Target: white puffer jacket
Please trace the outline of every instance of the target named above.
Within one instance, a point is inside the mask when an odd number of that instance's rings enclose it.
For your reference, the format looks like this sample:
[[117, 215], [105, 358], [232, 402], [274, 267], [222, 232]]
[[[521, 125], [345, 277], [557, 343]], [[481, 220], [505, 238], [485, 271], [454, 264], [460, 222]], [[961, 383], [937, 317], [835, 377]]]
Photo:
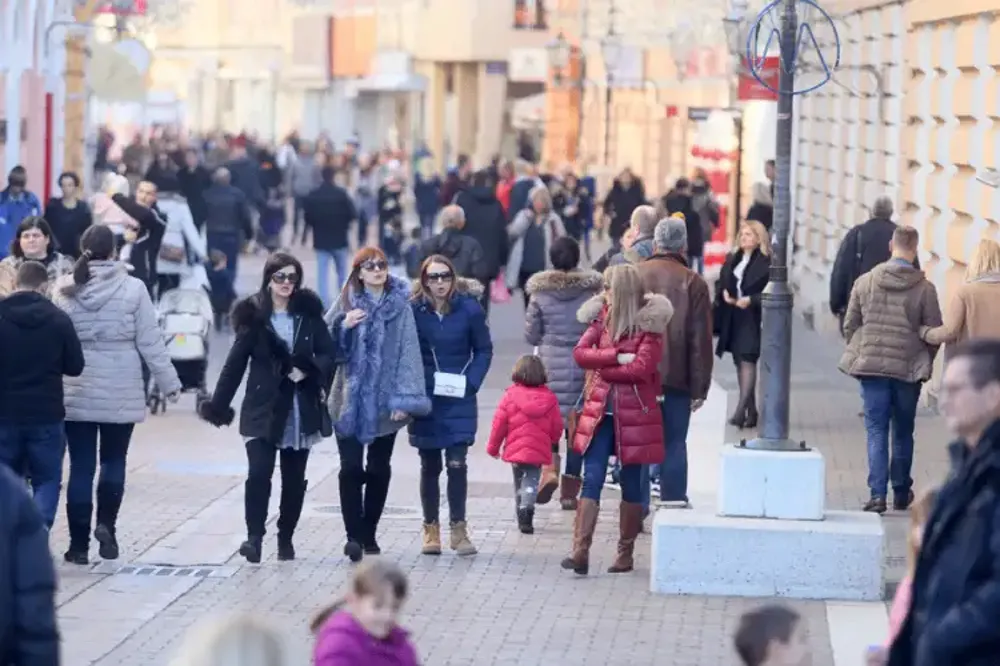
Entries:
[[53, 300], [70, 316], [82, 344], [86, 368], [81, 376], [64, 378], [66, 420], [105, 423], [139, 423], [145, 419], [147, 409], [142, 376], [142, 359], [146, 362], [158, 386], [167, 395], [180, 390], [180, 382], [167, 352], [154, 307], [144, 284], [136, 278], [129, 276], [126, 264], [114, 261], [92, 261], [90, 265], [91, 277], [83, 286], [75, 285], [70, 274], [61, 278], [53, 292]]

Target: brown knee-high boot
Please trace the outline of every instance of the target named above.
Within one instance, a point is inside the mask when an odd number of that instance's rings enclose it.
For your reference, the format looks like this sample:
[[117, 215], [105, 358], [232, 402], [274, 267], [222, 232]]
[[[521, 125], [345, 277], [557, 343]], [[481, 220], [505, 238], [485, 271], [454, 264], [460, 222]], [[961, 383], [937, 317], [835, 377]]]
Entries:
[[582, 485], [582, 479], [578, 477], [563, 475], [560, 481], [560, 503], [562, 510], [569, 511], [575, 511], [578, 505], [578, 498]]
[[621, 573], [633, 571], [634, 566], [634, 550], [636, 538], [641, 530], [643, 515], [643, 506], [638, 503], [632, 503], [621, 501], [620, 506], [620, 535], [617, 548], [617, 556], [613, 564], [608, 569], [608, 573]]
[[575, 516], [573, 548], [571, 556], [561, 562], [562, 569], [571, 570], [580, 575], [587, 575], [589, 571], [589, 553], [592, 543], [599, 512], [599, 503], [591, 499], [584, 498], [579, 501]]

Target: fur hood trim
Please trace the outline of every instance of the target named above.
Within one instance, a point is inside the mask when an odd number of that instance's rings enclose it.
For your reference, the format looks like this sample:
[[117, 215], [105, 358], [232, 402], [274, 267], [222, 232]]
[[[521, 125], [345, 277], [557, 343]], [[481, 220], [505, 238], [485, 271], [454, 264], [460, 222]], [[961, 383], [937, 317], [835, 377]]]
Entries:
[[[262, 293], [256, 293], [237, 302], [233, 307], [231, 317], [234, 330], [245, 330], [257, 326], [266, 325], [263, 297]], [[317, 294], [311, 290], [303, 288], [295, 291], [289, 302], [289, 314], [323, 318], [323, 304]]]
[[[476, 299], [481, 298], [485, 291], [484, 286], [477, 280], [462, 277], [458, 277], [453, 294], [456, 296], [461, 295], [470, 296]], [[411, 298], [415, 300], [419, 299], [421, 295], [421, 284], [419, 279], [412, 280], [411, 291]]]
[[[651, 333], [665, 334], [667, 326], [672, 318], [674, 313], [673, 306], [665, 296], [653, 293], [645, 294], [646, 303], [639, 312], [636, 323], [639, 330]], [[606, 306], [603, 294], [599, 294], [589, 299], [578, 309], [577, 316], [578, 321], [585, 324], [593, 323], [605, 315]]]
[[580, 290], [599, 289], [603, 283], [603, 276], [596, 271], [587, 269], [575, 269], [570, 271], [552, 270], [546, 270], [532, 275], [526, 283], [526, 291], [530, 294], [549, 291]]

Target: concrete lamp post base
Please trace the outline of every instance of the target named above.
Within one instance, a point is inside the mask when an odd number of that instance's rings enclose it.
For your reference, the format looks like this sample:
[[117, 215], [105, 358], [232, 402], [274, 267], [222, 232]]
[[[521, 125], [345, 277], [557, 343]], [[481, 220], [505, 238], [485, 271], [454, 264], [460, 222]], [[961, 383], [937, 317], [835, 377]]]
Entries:
[[[703, 504], [688, 511], [662, 509], [657, 512], [652, 525], [650, 591], [664, 594], [794, 598], [798, 599], [871, 601], [883, 598], [883, 528], [879, 515], [857, 511], [824, 511], [825, 489], [825, 463], [818, 451], [760, 451], [727, 444], [719, 452], [718, 467], [720, 474], [716, 511]], [[690, 450], [699, 446], [693, 441]]]

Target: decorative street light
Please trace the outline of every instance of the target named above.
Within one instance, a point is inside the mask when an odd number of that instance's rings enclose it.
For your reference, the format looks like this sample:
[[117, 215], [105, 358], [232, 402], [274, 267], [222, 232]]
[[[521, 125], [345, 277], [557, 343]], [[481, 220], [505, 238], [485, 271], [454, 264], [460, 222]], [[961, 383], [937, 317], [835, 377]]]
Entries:
[[732, 0], [729, 11], [723, 19], [723, 25], [729, 54], [735, 58], [742, 60], [746, 52], [750, 21], [748, 20], [749, 4], [747, 0]]
[[619, 66], [624, 46], [622, 36], [614, 32], [610, 32], [601, 39], [601, 51], [605, 66], [608, 71], [608, 76], [612, 77], [615, 69]]
[[555, 72], [556, 79], [560, 79], [563, 75], [563, 73], [569, 66], [571, 58], [571, 47], [564, 34], [560, 32], [555, 39], [551, 40], [546, 46], [550, 66]]

